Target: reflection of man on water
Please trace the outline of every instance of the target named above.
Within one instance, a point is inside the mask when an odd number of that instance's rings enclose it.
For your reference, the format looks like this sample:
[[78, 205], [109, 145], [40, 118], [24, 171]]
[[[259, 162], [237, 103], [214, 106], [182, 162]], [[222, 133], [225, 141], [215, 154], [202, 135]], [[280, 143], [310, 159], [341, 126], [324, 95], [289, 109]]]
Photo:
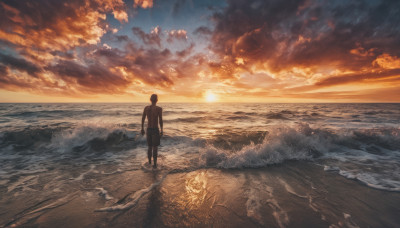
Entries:
[[[153, 156], [154, 165], [153, 166], [155, 169], [157, 166], [157, 157], [158, 147], [160, 144], [160, 138], [163, 134], [162, 108], [155, 105], [157, 104], [158, 98], [156, 94], [152, 94], [150, 98], [151, 104], [150, 106], [146, 106], [143, 112], [142, 118], [141, 129], [141, 134], [143, 135], [145, 134], [144, 127], [144, 122], [147, 116], [148, 123], [147, 128], [146, 135], [148, 147], [148, 156], [149, 164], [151, 164], [151, 157]], [[159, 130], [158, 125], [158, 121], [159, 121], [161, 132]]]

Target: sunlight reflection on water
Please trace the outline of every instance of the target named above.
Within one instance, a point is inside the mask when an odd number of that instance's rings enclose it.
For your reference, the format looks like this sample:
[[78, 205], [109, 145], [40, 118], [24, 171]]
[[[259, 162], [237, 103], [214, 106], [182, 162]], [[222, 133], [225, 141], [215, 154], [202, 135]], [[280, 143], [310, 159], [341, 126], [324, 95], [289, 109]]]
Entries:
[[185, 184], [186, 195], [187, 197], [189, 208], [194, 209], [192, 208], [200, 207], [203, 203], [208, 192], [207, 189], [207, 179], [205, 175], [205, 172], [198, 172], [194, 177], [190, 177], [186, 179]]

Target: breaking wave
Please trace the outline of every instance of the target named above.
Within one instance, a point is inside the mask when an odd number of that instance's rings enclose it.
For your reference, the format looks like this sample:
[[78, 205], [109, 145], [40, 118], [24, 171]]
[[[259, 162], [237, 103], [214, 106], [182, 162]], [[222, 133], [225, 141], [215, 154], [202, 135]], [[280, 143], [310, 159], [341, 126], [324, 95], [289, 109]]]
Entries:
[[334, 171], [343, 176], [349, 179], [355, 179], [369, 186], [377, 189], [393, 191], [400, 191], [400, 164], [396, 161], [400, 161], [400, 129], [394, 128], [388, 128], [357, 130], [346, 130], [336, 131], [329, 129], [312, 128], [306, 124], [300, 124], [295, 127], [283, 127], [271, 129], [261, 143], [247, 145], [236, 151], [218, 147], [210, 143], [204, 148], [200, 150], [199, 157], [200, 164], [206, 167], [213, 167], [226, 169], [245, 168], [258, 168], [281, 163], [290, 160], [309, 160], [325, 166], [325, 171]]
[[326, 152], [325, 142], [329, 139], [322, 133], [318, 134], [307, 125], [301, 125], [296, 128], [286, 127], [270, 131], [265, 137], [261, 144], [256, 144], [252, 143], [238, 151], [234, 151], [218, 148], [212, 145], [208, 145], [205, 149], [200, 151], [200, 160], [207, 166], [212, 166], [222, 168], [252, 168], [263, 167], [268, 165], [280, 163], [286, 160], [301, 160], [314, 158], [319, 156]]
[[22, 153], [27, 150], [37, 150], [36, 154], [46, 150], [51, 150], [61, 152], [90, 150], [97, 151], [103, 151], [110, 148], [130, 140], [132, 141], [139, 134], [136, 132], [128, 131], [124, 126], [100, 123], [85, 123], [72, 127], [44, 127], [28, 128], [21, 130], [3, 132], [0, 136], [0, 148], [11, 148], [15, 151], [21, 151]]
[[262, 167], [267, 165], [280, 163], [286, 160], [300, 160], [316, 158], [326, 155], [333, 152], [341, 153], [348, 153], [348, 151], [361, 151], [366, 153], [390, 156], [391, 151], [400, 151], [400, 130], [395, 128], [371, 129], [359, 131], [352, 130], [335, 132], [335, 131], [328, 129], [311, 128], [308, 124], [300, 124], [295, 127], [282, 127], [273, 129], [267, 133], [263, 141], [258, 144], [251, 144], [244, 147], [237, 151], [223, 149], [210, 144], [200, 152], [201, 161], [206, 165], [224, 168], [229, 168]]
[[129, 139], [125, 128], [120, 127], [112, 125], [102, 125], [90, 124], [88, 125], [84, 125], [69, 129], [64, 130], [56, 133], [53, 136], [49, 147], [64, 151], [73, 150], [82, 150], [90, 148], [96, 151], [103, 150], [118, 144], [125, 140]]
[[[341, 175], [347, 178], [359, 180], [367, 185], [375, 188], [396, 191], [400, 190], [400, 165], [396, 162], [400, 160], [400, 129], [387, 127], [382, 128], [354, 130], [350, 129], [334, 129], [311, 127], [307, 124], [299, 124], [294, 126], [288, 125], [271, 127], [264, 131], [238, 131], [222, 130], [211, 138], [195, 138], [179, 135], [167, 135], [163, 138], [161, 151], [171, 155], [177, 165], [190, 161], [190, 166], [196, 167], [232, 169], [241, 168], [258, 168], [281, 163], [290, 160], [309, 160], [332, 168], [326, 168], [326, 171], [336, 170]], [[30, 128], [21, 130], [1, 132], [0, 137], [0, 152], [15, 157], [15, 163], [22, 157], [33, 154], [32, 161], [26, 160], [27, 164], [34, 164], [36, 157], [42, 154], [49, 159], [55, 160], [59, 159], [56, 154], [64, 154], [59, 158], [88, 159], [113, 159], [103, 154], [110, 152], [128, 151], [139, 146], [146, 147], [145, 137], [141, 137], [137, 131], [131, 131], [125, 126], [103, 123], [83, 123], [75, 126]]]

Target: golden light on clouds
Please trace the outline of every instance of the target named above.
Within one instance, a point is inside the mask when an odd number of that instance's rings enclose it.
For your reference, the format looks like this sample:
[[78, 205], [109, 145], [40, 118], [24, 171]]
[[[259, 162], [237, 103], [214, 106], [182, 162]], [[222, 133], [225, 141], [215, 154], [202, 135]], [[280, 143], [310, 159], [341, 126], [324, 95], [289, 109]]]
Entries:
[[[301, 0], [287, 2], [275, 0], [268, 2], [255, 0], [243, 1], [227, 1], [223, 7], [215, 1], [202, 4], [196, 1], [176, 1], [175, 5], [167, 1], [137, 0], [128, 4], [122, 0], [61, 0], [57, 1], [39, 0], [33, 1], [23, 0], [19, 1], [5, 0], [0, 3], [0, 86], [1, 94], [21, 93], [18, 102], [28, 93], [45, 97], [52, 101], [58, 96], [61, 101], [68, 97], [72, 99], [111, 100], [114, 96], [116, 102], [123, 100], [139, 101], [153, 91], [162, 91], [165, 100], [192, 102], [238, 102], [344, 101], [387, 102], [400, 101], [396, 88], [400, 91], [400, 31], [393, 23], [400, 20], [400, 14], [392, 10], [397, 8], [392, 2], [383, 5], [364, 2], [356, 6], [347, 3], [341, 8], [330, 2], [320, 7], [317, 0], [310, 0], [305, 6]], [[346, 4], [357, 8], [356, 12], [386, 11], [374, 17], [357, 12], [344, 19]], [[323, 14], [317, 17], [312, 13], [318, 6]], [[11, 97], [0, 97], [0, 101], [12, 101]], [[385, 99], [379, 94], [386, 89]], [[215, 9], [219, 9], [217, 16]]]
[[382, 67], [382, 68], [389, 69], [395, 69], [400, 68], [400, 58], [399, 58], [395, 56], [390, 56], [389, 54], [385, 53], [381, 55], [373, 61], [373, 64], [375, 64]]
[[153, 0], [134, 0], [134, 7], [140, 7], [144, 8], [144, 9], [153, 7]]

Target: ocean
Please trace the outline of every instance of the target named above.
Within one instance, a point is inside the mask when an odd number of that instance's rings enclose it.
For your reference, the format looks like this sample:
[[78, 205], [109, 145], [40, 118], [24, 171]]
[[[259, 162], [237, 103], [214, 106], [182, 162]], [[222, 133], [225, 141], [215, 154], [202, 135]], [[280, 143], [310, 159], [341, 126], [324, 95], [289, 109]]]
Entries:
[[154, 169], [147, 165], [147, 147], [145, 137], [140, 135], [141, 118], [145, 103], [7, 104], [0, 104], [0, 227], [246, 227], [399, 227], [400, 216], [400, 104], [286, 104], [208, 103], [191, 104], [177, 103], [158, 103], [163, 109], [164, 132], [159, 149], [158, 168]]

